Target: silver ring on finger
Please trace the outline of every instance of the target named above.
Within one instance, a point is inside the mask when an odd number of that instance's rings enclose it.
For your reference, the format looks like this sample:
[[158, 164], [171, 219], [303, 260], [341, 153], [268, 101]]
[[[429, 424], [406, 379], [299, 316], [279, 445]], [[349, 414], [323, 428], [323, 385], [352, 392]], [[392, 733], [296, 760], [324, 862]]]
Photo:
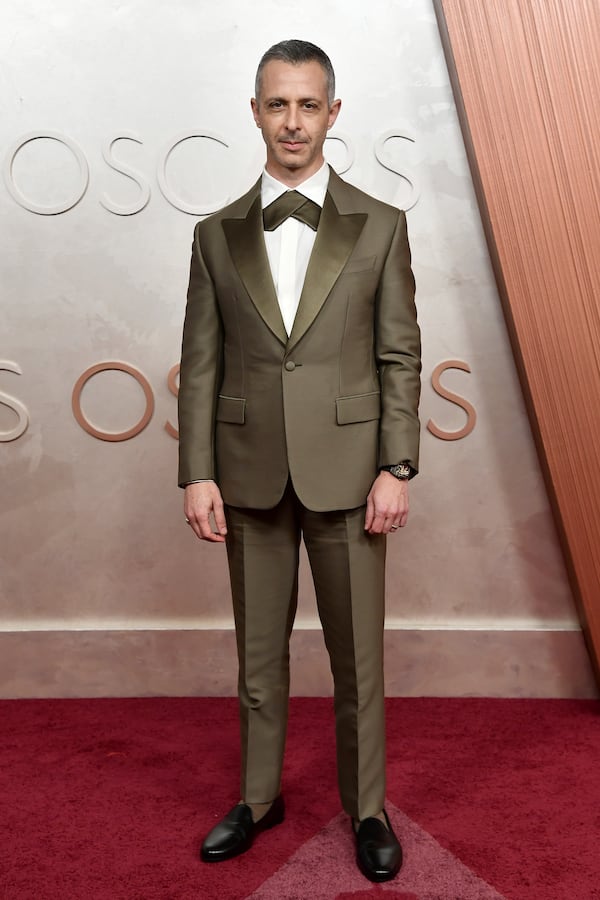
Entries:
[[186, 524], [190, 525], [190, 521], [189, 518], [186, 517], [185, 520]]
[[395, 531], [396, 530], [400, 527], [399, 524], [394, 524], [391, 526], [391, 530]]

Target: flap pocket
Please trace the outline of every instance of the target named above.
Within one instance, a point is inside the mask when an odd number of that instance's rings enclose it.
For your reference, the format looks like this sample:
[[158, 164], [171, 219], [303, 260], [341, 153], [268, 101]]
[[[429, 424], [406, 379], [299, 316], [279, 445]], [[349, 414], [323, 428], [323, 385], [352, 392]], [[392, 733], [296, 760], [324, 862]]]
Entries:
[[245, 420], [245, 410], [246, 400], [242, 398], [237, 398], [220, 395], [218, 397], [216, 416], [217, 421], [234, 424], [244, 424]]
[[342, 425], [373, 420], [380, 418], [380, 391], [364, 394], [338, 398], [336, 400], [336, 408], [337, 424]]

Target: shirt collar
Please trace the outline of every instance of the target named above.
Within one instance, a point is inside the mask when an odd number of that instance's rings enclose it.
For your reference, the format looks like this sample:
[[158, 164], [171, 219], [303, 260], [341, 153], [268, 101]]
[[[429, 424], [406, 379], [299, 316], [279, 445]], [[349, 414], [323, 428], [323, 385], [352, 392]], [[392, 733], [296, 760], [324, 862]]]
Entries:
[[[321, 168], [306, 180], [294, 188], [300, 193], [316, 203], [322, 208], [328, 185], [330, 172], [328, 163], [324, 162]], [[269, 174], [265, 169], [262, 174], [261, 189], [261, 204], [263, 209], [284, 193], [292, 189]]]

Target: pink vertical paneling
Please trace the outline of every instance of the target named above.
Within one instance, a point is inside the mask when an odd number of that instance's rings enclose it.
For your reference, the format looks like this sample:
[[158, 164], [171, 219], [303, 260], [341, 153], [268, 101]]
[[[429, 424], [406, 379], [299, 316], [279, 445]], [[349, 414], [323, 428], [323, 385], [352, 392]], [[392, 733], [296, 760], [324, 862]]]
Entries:
[[[434, 0], [447, 56], [516, 357], [550, 491], [559, 522], [576, 595], [580, 601], [589, 644], [597, 665], [600, 658], [600, 29], [600, 2], [591, 0]], [[518, 467], [519, 459], [507, 459], [505, 465]]]

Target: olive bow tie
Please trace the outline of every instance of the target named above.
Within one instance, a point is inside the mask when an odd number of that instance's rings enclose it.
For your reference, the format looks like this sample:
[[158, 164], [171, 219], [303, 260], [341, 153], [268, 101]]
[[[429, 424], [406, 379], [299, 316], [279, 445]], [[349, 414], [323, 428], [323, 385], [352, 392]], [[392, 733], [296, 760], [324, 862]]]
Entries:
[[321, 206], [294, 190], [290, 190], [281, 195], [273, 202], [263, 209], [263, 222], [265, 231], [273, 231], [289, 218], [292, 217], [309, 226], [316, 232], [321, 212]]

